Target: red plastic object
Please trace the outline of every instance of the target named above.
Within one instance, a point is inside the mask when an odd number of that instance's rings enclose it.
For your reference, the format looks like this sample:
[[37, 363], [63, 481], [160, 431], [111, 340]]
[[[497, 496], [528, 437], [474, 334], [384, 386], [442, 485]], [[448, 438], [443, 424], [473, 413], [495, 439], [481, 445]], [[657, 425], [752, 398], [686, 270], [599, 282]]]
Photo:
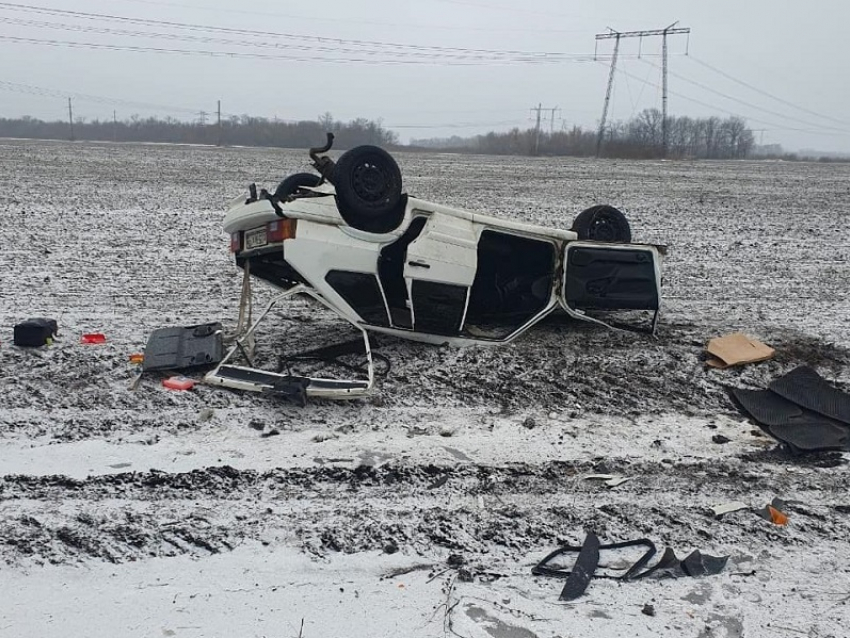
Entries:
[[104, 334], [100, 333], [87, 333], [82, 335], [81, 340], [81, 344], [92, 344], [94, 345], [106, 343], [106, 338]]
[[162, 385], [167, 388], [174, 390], [178, 390], [183, 391], [192, 389], [195, 384], [195, 380], [182, 376], [174, 376], [163, 380]]

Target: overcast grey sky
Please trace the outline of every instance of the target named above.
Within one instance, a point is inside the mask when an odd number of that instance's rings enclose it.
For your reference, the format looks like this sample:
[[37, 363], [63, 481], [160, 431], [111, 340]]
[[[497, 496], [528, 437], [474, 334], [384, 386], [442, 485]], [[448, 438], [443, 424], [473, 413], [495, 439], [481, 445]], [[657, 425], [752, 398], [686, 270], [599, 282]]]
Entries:
[[[407, 138], [460, 135], [534, 125], [531, 106], [559, 107], [554, 126], [599, 126], [613, 40], [600, 42], [600, 60], [593, 62], [595, 35], [611, 28], [620, 31], [664, 28], [674, 22], [692, 29], [690, 36], [670, 36], [669, 113], [679, 116], [743, 115], [759, 140], [787, 147], [850, 152], [849, 57], [843, 47], [850, 6], [836, 1], [745, 0], [708, 2], [599, 0], [594, 3], [562, 0], [326, 0], [312, 3], [268, 0], [23, 0], [0, 3], [0, 118], [27, 114], [49, 120], [67, 117], [65, 95], [74, 94], [75, 114], [92, 119], [135, 114], [194, 118], [201, 109], [213, 114], [220, 98], [225, 114], [249, 114], [288, 119], [313, 119], [327, 111], [338, 119], [377, 118]], [[623, 39], [609, 118], [626, 119], [645, 108], [661, 107], [661, 38]], [[173, 51], [232, 52], [240, 57], [184, 54]], [[72, 14], [68, 11], [133, 19], [119, 20]], [[79, 94], [110, 99], [100, 101]]]

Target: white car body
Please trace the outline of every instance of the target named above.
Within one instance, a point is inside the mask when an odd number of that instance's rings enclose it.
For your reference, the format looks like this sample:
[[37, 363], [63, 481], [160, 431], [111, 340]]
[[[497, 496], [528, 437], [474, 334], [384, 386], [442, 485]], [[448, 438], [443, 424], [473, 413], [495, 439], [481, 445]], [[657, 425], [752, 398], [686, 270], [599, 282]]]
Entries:
[[297, 378], [227, 365], [228, 359], [245, 345], [239, 340], [218, 368], [206, 376], [206, 382], [243, 389], [265, 391], [297, 381], [299, 395], [335, 398], [358, 396], [370, 392], [374, 379], [367, 331], [435, 344], [465, 345], [509, 342], [554, 311], [561, 310], [578, 319], [601, 322], [587, 313], [593, 309], [639, 309], [653, 311], [652, 326], [654, 330], [660, 304], [660, 250], [652, 245], [579, 240], [575, 231], [542, 227], [453, 208], [403, 195], [403, 215], [393, 231], [382, 233], [360, 231], [345, 222], [334, 185], [325, 181], [314, 188], [301, 188], [298, 195], [279, 202], [265, 196], [233, 199], [223, 221], [238, 265], [244, 269], [248, 296], [250, 277], [260, 278], [284, 291], [269, 306], [292, 294], [307, 294], [362, 331], [370, 370], [366, 383]]
[[[383, 234], [366, 233], [347, 226], [338, 210], [332, 184], [309, 189], [317, 196], [299, 198], [280, 206], [286, 218], [296, 220], [295, 237], [239, 250], [236, 256], [241, 265], [262, 255], [277, 254], [341, 315], [368, 330], [424, 342], [459, 344], [505, 342], [513, 339], [550, 313], [560, 308], [575, 318], [592, 320], [584, 309], [570, 303], [564, 293], [568, 251], [580, 248], [590, 248], [643, 254], [652, 262], [656, 288], [660, 290], [660, 255], [657, 246], [637, 244], [606, 244], [590, 241], [579, 241], [576, 232], [533, 225], [448, 207], [410, 197], [407, 201], [404, 220], [397, 230]], [[552, 281], [547, 298], [538, 310], [504, 335], [486, 336], [466, 325], [466, 316], [477, 269], [479, 240], [488, 231], [535, 241], [551, 246], [555, 257], [551, 266]], [[378, 263], [382, 249], [398, 240], [417, 216], [426, 219], [423, 230], [407, 249], [403, 277], [408, 296], [407, 306], [411, 313], [412, 326], [396, 324], [388, 307], [386, 326], [371, 322], [326, 279], [333, 270], [373, 276], [386, 306], [387, 298]], [[413, 287], [418, 282], [433, 282], [467, 289], [459, 328], [455, 334], [418, 329]], [[267, 199], [247, 203], [242, 196], [232, 202], [224, 221], [225, 233], [247, 237], [283, 220]], [[287, 290], [288, 282], [262, 277], [276, 286]]]

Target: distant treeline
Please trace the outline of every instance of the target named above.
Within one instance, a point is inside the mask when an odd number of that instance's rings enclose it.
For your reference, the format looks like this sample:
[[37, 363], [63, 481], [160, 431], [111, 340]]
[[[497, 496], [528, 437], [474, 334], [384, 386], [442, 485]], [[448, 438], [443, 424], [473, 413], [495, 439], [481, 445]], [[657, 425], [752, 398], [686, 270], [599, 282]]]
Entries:
[[155, 117], [143, 118], [134, 116], [127, 120], [110, 120], [74, 121], [73, 132], [68, 121], [44, 121], [29, 117], [14, 119], [0, 118], [0, 137], [11, 137], [41, 139], [71, 139], [96, 141], [140, 142], [259, 146], [297, 148], [307, 148], [323, 144], [327, 130], [336, 133], [335, 148], [349, 148], [363, 144], [386, 146], [398, 145], [398, 136], [386, 129], [378, 122], [361, 118], [346, 122], [335, 121], [329, 113], [314, 121], [286, 122], [251, 116], [232, 117], [222, 120], [220, 130], [217, 123], [186, 122], [171, 118], [160, 119]]
[[[597, 153], [598, 133], [575, 126], [571, 129], [549, 133], [533, 129], [521, 130], [516, 128], [505, 133], [491, 133], [468, 138], [455, 137], [445, 140], [413, 140], [412, 146], [461, 150], [490, 154], [593, 156]], [[723, 119], [715, 118], [667, 117], [668, 131], [667, 158], [704, 158], [733, 159], [749, 157], [755, 147], [753, 133], [742, 118], [734, 117]], [[627, 158], [650, 158], [664, 156], [662, 113], [656, 109], [647, 109], [628, 121], [615, 123], [606, 128], [601, 147], [601, 156]]]

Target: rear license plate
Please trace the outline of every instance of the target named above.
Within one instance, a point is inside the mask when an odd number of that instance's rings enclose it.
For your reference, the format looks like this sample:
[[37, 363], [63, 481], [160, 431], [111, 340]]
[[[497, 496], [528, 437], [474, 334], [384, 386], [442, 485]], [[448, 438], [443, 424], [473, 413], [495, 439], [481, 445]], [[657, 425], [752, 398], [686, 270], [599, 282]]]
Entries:
[[265, 227], [263, 227], [250, 230], [245, 232], [245, 249], [250, 250], [262, 247], [267, 245], [267, 232]]

